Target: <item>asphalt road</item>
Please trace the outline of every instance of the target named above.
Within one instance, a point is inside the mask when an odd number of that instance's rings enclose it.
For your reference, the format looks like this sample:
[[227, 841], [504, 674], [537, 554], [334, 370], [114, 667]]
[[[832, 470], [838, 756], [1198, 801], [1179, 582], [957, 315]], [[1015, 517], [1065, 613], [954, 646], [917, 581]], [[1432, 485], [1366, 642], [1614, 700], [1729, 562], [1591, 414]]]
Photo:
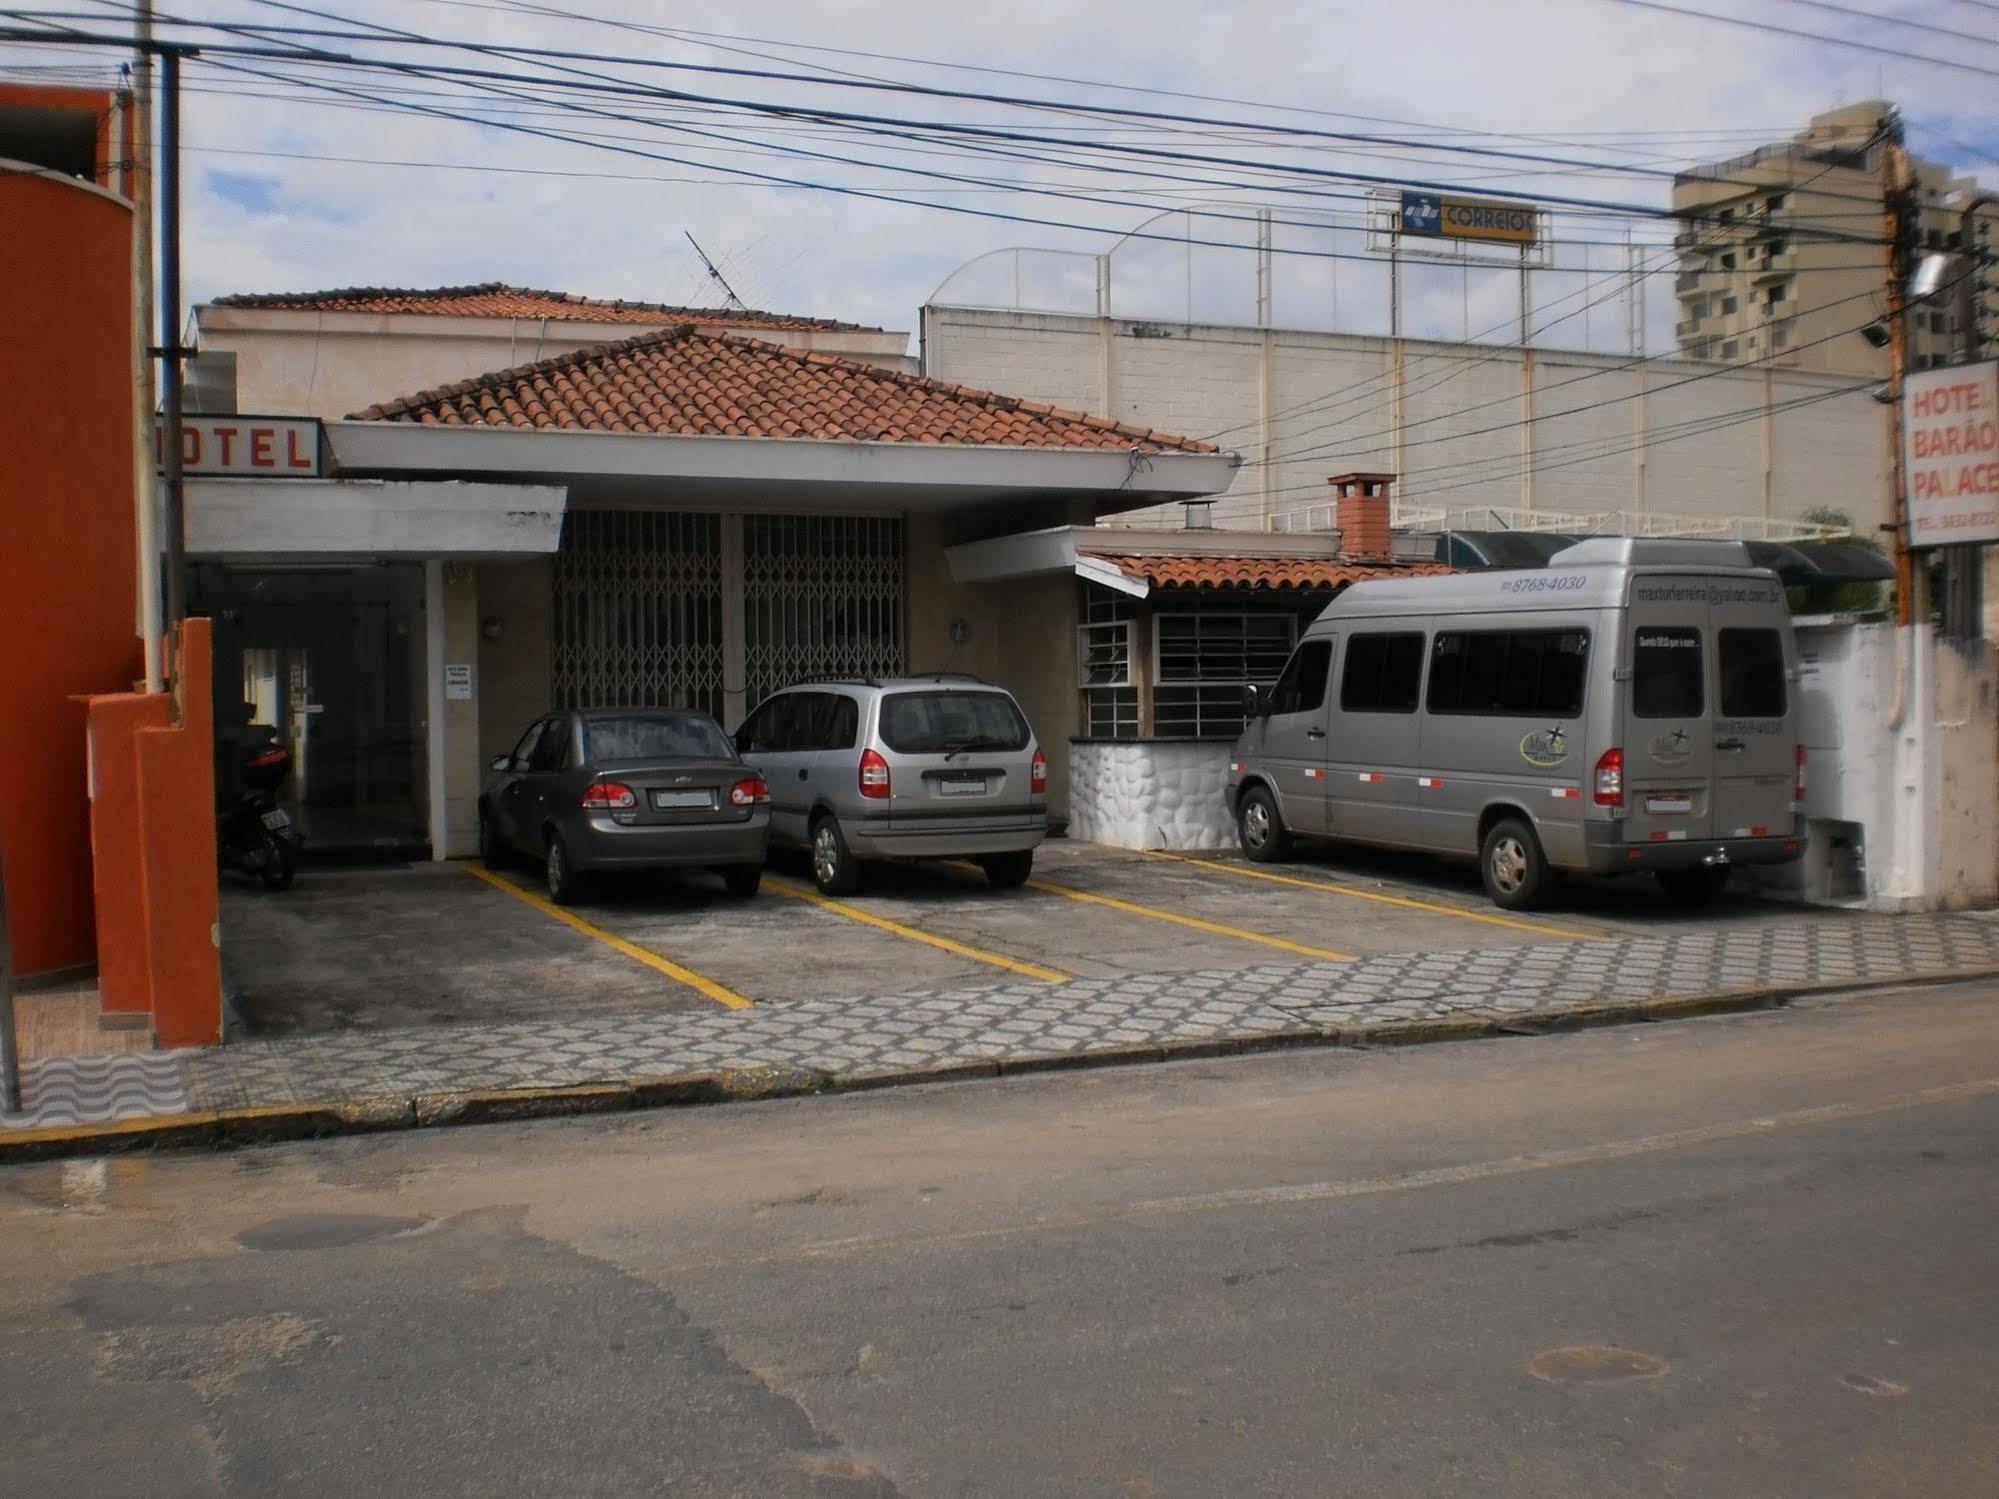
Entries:
[[0, 1170], [0, 1405], [11, 1417], [0, 1466], [9, 1492], [58, 1494], [1427, 1495], [1985, 1494], [1999, 1489], [1999, 985], [1833, 1000], [1764, 1015], [1367, 1054], [1312, 1052], [624, 1117]]

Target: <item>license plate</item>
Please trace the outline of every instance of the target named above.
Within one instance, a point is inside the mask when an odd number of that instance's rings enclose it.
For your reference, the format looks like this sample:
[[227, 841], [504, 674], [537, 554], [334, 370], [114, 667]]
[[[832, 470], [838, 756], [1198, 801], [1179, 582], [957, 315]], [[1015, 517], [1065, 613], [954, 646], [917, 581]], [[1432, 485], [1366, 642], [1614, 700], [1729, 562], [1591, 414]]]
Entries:
[[939, 783], [940, 794], [944, 796], [974, 796], [985, 795], [987, 788], [987, 781], [983, 778], [973, 777], [943, 778]]
[[285, 810], [274, 810], [262, 814], [261, 820], [264, 827], [273, 831], [283, 831], [291, 828], [291, 820]]
[[711, 808], [715, 805], [714, 792], [705, 790], [653, 791], [652, 804], [656, 810], [678, 810], [698, 808]]
[[1693, 810], [1693, 802], [1690, 796], [1656, 796], [1647, 798], [1646, 808], [1649, 813], [1660, 814], [1690, 814]]

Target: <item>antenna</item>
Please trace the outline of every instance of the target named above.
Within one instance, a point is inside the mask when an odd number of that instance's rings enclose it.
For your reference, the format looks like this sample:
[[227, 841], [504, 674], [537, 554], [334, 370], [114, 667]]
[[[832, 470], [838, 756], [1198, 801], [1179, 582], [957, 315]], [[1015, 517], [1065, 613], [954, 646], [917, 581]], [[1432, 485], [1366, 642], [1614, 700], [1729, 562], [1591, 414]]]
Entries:
[[690, 232], [683, 232], [706, 268], [710, 278], [720, 285], [730, 305], [737, 310], [748, 311], [752, 309], [738, 296], [711, 259], [694, 238]]

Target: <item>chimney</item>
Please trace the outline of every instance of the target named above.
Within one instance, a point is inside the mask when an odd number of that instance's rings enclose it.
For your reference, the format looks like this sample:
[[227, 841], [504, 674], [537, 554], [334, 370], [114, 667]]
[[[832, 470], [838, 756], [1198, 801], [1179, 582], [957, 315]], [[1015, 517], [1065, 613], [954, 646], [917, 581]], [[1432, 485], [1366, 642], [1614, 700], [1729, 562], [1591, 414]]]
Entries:
[[1333, 476], [1329, 481], [1337, 501], [1337, 521], [1342, 555], [1364, 560], [1388, 560], [1391, 554], [1390, 531], [1390, 491], [1395, 478], [1394, 474], [1357, 472]]

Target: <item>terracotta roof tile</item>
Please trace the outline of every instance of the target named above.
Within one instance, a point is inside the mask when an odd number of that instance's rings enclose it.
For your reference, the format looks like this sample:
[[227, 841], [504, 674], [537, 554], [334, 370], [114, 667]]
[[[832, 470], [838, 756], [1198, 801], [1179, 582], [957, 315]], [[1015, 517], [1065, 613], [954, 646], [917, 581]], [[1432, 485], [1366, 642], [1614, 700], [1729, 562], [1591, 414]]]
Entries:
[[1215, 447], [1193, 440], [1051, 410], [1035, 403], [895, 372], [821, 353], [803, 353], [741, 335], [697, 331], [691, 324], [585, 350], [374, 405], [352, 418], [451, 426], [534, 427], [679, 435], [723, 433], [736, 436], [1214, 453]]
[[1156, 588], [1332, 590], [1366, 579], [1449, 574], [1455, 570], [1441, 563], [1358, 563], [1339, 558], [1245, 557], [1202, 555], [1141, 555], [1093, 551], [1083, 554], [1118, 567], [1127, 577]]
[[692, 322], [757, 329], [880, 332], [880, 328], [831, 320], [751, 310], [694, 308], [635, 301], [612, 301], [491, 282], [461, 286], [421, 289], [362, 287], [295, 293], [238, 294], [217, 298], [212, 306], [295, 311], [518, 318], [633, 325]]

